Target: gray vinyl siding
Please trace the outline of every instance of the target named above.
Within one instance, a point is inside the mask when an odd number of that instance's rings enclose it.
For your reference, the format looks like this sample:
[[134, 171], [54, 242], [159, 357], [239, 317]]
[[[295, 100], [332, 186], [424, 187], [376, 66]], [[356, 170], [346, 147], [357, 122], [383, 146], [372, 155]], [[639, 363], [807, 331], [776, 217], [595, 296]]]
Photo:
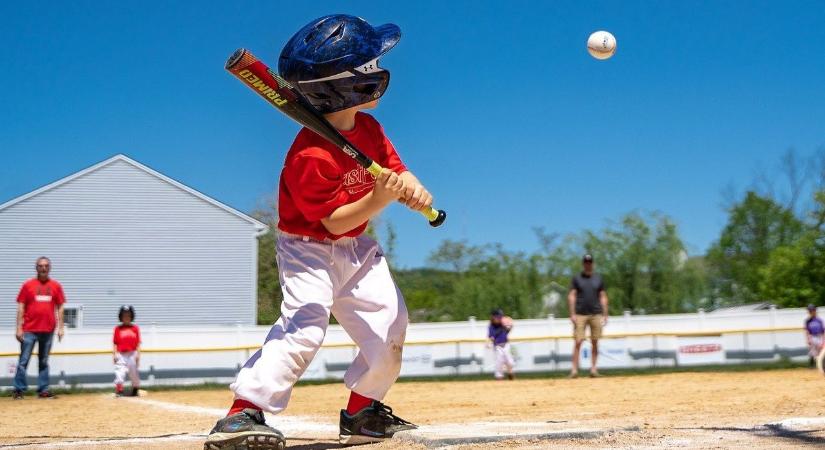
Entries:
[[0, 328], [13, 327], [15, 319], [15, 299], [21, 283], [34, 275], [34, 260], [41, 255], [50, 256], [53, 266], [52, 277], [63, 284], [69, 305], [83, 305], [83, 327], [114, 326], [119, 304], [135, 305], [138, 324], [181, 325], [241, 323], [254, 325], [256, 312], [256, 287], [257, 229], [253, 222], [215, 205], [124, 160], [116, 158], [108, 164], [0, 210]]

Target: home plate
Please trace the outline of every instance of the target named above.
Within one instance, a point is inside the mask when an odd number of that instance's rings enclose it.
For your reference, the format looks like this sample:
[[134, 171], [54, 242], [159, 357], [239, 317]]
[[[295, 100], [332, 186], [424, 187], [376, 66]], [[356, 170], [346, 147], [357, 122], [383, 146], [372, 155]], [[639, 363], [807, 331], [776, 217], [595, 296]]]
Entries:
[[639, 431], [638, 427], [614, 429], [572, 428], [563, 427], [564, 423], [532, 422], [473, 422], [467, 423], [421, 426], [417, 429], [396, 433], [392, 439], [420, 444], [430, 447], [438, 447], [465, 444], [486, 443], [510, 440], [539, 440], [562, 439], [591, 439], [600, 437], [608, 433], [618, 431]]

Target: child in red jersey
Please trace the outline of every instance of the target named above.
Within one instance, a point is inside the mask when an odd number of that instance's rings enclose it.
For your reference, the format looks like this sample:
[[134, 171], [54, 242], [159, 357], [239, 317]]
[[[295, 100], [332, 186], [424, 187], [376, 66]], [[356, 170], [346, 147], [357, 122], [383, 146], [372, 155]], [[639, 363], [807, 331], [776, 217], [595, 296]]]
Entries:
[[[134, 308], [129, 305], [125, 305], [120, 308], [118, 316], [121, 324], [114, 328], [113, 339], [113, 361], [115, 365], [115, 395], [120, 396], [138, 396], [140, 382], [138, 370], [140, 358], [139, 351], [141, 339], [139, 327], [132, 323], [135, 316]], [[125, 394], [123, 387], [127, 373], [131, 382], [131, 390]]]
[[381, 402], [399, 375], [408, 317], [403, 297], [393, 281], [379, 243], [362, 234], [370, 220], [392, 202], [400, 201], [413, 210], [422, 210], [432, 205], [432, 196], [406, 167], [376, 119], [360, 111], [375, 107], [388, 86], [390, 73], [378, 66], [378, 59], [400, 40], [400, 29], [391, 23], [374, 28], [359, 17], [334, 15], [320, 18], [304, 27], [287, 43], [280, 57], [279, 74], [293, 84], [344, 136], [385, 169], [375, 178], [332, 144], [308, 129], [301, 129], [289, 151], [280, 177], [278, 259], [284, 297], [279, 320], [271, 329], [262, 348], [247, 361], [231, 387], [236, 397], [227, 417], [217, 422], [203, 448], [209, 450], [246, 448], [253, 443], [256, 449], [281, 449], [286, 445], [282, 433], [267, 425], [262, 412], [279, 413], [287, 406], [292, 387], [312, 360], [323, 340], [332, 313], [357, 345], [359, 350], [343, 380], [351, 392], [348, 406], [340, 411], [339, 440], [345, 445], [387, 440], [396, 432], [416, 428]]

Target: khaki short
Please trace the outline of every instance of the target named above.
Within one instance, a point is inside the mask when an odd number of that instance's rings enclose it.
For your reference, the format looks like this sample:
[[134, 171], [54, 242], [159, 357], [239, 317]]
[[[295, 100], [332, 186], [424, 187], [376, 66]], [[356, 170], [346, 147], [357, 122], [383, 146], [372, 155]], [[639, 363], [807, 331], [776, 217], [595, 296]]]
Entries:
[[586, 334], [585, 329], [588, 325], [590, 328], [590, 339], [600, 339], [602, 335], [603, 324], [603, 318], [602, 314], [596, 314], [594, 315], [577, 315], [576, 318], [574, 330], [574, 339], [579, 340], [586, 340]]

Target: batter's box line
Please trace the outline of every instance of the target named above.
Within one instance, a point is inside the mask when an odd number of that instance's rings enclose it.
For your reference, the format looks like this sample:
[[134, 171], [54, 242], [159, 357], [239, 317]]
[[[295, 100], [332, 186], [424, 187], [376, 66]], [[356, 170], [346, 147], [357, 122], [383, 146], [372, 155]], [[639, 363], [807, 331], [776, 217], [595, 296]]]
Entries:
[[[267, 424], [283, 432], [288, 438], [292, 435], [299, 437], [303, 434], [337, 435], [339, 431], [338, 424], [325, 423], [321, 422], [316, 418], [309, 416], [268, 415]], [[226, 415], [226, 409], [214, 408], [186, 405], [138, 397], [136, 398], [128, 398], [125, 400], [141, 403], [170, 411], [204, 415], [221, 418]]]
[[609, 434], [627, 432], [638, 432], [642, 429], [637, 426], [623, 428], [600, 430], [562, 430], [539, 433], [513, 434], [505, 434], [484, 436], [428, 438], [415, 433], [426, 432], [426, 426], [416, 430], [397, 433], [392, 439], [395, 440], [423, 445], [428, 448], [445, 448], [459, 445], [492, 443], [519, 440], [528, 440], [532, 441], [543, 440], [586, 439], [596, 439]]
[[[35, 448], [39, 449], [52, 448], [79, 447], [83, 447], [112, 444], [137, 444], [144, 443], [175, 442], [191, 440], [202, 440], [207, 436], [199, 434], [180, 433], [143, 437], [108, 437], [96, 439], [74, 440], [68, 440], [52, 442], [34, 442], [15, 444], [0, 444], [0, 448]], [[47, 438], [52, 438], [55, 436], [39, 436], [38, 439]], [[21, 439], [30, 437], [20, 437]]]

